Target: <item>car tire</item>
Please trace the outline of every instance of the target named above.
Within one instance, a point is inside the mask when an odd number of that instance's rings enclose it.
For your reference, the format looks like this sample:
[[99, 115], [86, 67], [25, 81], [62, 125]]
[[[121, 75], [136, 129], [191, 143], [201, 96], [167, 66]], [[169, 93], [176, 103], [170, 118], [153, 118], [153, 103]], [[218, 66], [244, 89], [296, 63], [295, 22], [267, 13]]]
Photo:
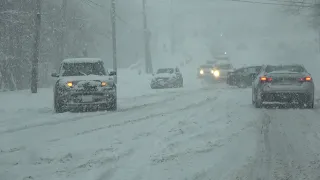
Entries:
[[313, 109], [314, 107], [314, 94], [311, 98], [310, 96], [310, 100], [306, 102], [306, 108], [309, 109]]
[[254, 91], [252, 89], [252, 105], [255, 105], [254, 96]]
[[179, 88], [182, 88], [183, 86], [183, 79], [181, 79], [181, 81], [179, 83]]
[[314, 107], [314, 100], [313, 102], [309, 102], [306, 104], [306, 108], [309, 109], [313, 109]]
[[109, 111], [116, 111], [117, 109], [117, 97], [114, 97], [114, 98], [111, 102], [106, 105], [106, 110]]
[[[262, 108], [262, 102], [261, 93], [260, 95], [256, 94], [255, 95], [255, 103], [254, 101], [255, 108]], [[260, 96], [260, 101], [258, 97], [258, 96]]]
[[58, 98], [56, 94], [54, 97], [54, 109], [55, 113], [63, 113], [67, 111], [63, 106], [64, 106], [63, 101], [62, 103], [59, 99], [59, 96]]

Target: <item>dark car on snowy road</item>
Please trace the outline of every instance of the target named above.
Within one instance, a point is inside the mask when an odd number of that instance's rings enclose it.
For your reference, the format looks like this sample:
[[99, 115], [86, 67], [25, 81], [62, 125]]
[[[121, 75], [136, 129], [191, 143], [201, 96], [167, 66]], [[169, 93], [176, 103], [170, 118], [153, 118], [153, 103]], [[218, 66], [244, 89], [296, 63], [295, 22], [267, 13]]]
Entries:
[[246, 67], [242, 67], [237, 69], [232, 72], [229, 72], [227, 76], [227, 84], [231, 86], [236, 86], [240, 88], [245, 88], [252, 85], [252, 83], [255, 78], [259, 72], [262, 66], [250, 66]]

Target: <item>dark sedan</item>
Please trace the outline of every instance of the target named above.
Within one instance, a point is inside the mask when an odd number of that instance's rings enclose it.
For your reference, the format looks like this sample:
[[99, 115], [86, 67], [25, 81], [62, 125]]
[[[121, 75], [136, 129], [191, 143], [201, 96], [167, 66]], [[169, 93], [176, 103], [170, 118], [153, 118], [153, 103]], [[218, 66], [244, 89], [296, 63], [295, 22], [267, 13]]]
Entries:
[[227, 84], [232, 86], [236, 86], [240, 88], [245, 88], [252, 85], [252, 83], [254, 79], [259, 72], [261, 68], [261, 66], [248, 66], [250, 67], [245, 67], [239, 68], [232, 72], [229, 72], [227, 78]]

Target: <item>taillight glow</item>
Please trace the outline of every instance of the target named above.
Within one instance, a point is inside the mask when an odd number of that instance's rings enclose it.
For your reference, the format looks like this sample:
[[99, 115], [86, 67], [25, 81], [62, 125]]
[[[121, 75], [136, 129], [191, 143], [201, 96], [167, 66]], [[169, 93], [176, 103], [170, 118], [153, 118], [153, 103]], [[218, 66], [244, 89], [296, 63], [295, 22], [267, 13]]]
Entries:
[[268, 79], [265, 77], [260, 77], [261, 82], [262, 81], [266, 81]]
[[311, 81], [313, 79], [309, 76], [304, 79], [307, 81]]
[[261, 78], [260, 76], [260, 81], [263, 82], [270, 82], [273, 80], [271, 79], [273, 78], [269, 77], [262, 76]]
[[304, 82], [308, 82], [312, 81], [312, 78], [309, 76], [308, 76], [304, 78], [300, 78], [299, 81]]

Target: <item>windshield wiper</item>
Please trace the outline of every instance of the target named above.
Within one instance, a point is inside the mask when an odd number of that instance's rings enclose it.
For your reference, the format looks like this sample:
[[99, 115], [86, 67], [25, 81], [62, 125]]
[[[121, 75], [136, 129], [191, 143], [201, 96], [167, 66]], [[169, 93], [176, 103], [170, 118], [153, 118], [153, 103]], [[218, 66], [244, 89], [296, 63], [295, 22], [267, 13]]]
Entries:
[[83, 75], [88, 76], [88, 75], [81, 71], [78, 72], [81, 73]]

